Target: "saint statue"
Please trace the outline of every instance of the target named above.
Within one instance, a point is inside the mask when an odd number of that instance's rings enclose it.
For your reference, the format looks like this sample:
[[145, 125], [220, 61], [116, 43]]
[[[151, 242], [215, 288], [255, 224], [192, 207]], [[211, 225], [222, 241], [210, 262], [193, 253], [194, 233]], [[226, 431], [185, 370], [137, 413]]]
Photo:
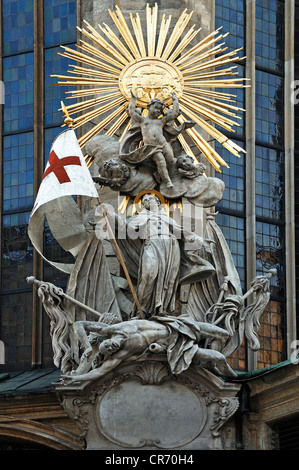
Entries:
[[155, 315], [167, 315], [175, 312], [176, 294], [179, 285], [199, 281], [210, 277], [215, 271], [214, 267], [202, 255], [205, 251], [209, 251], [211, 241], [203, 238], [179, 225], [161, 208], [159, 198], [147, 193], [142, 199], [142, 211], [127, 221], [116, 214], [108, 213], [108, 217], [113, 225], [115, 224], [117, 233], [126, 233], [125, 237], [119, 238], [118, 242], [124, 256], [129, 272], [137, 281], [137, 295], [145, 318], [149, 318]]

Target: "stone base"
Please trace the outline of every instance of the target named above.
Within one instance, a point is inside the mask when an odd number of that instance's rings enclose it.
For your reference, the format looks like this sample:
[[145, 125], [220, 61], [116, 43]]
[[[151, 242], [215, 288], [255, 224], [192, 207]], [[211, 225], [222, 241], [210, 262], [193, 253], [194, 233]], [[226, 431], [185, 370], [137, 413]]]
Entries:
[[238, 409], [238, 401], [236, 395], [240, 388], [238, 384], [226, 382], [203, 368], [192, 366], [182, 374], [175, 376], [170, 372], [164, 357], [155, 360], [129, 362], [119, 366], [113, 371], [97, 380], [65, 386], [57, 383], [55, 389], [66, 412], [82, 432], [88, 450], [103, 450], [158, 449], [222, 450], [221, 428]]

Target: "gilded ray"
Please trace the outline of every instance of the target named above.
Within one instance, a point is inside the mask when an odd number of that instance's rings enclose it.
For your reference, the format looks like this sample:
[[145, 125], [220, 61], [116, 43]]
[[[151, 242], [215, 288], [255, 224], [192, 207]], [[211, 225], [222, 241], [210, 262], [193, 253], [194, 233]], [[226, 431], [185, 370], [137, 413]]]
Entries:
[[65, 92], [66, 94], [70, 94], [72, 96], [68, 96], [67, 99], [79, 98], [89, 96], [93, 96], [97, 94], [107, 93], [112, 92], [119, 92], [119, 88], [116, 84], [116, 86], [103, 87], [74, 90], [70, 90]]
[[245, 151], [241, 147], [233, 145], [235, 144], [223, 134], [206, 121], [205, 121], [188, 108], [183, 105], [181, 107], [182, 112], [188, 116], [198, 124], [201, 128], [207, 132], [232, 153], [237, 156], [240, 156], [236, 148], [239, 147], [239, 151]]
[[230, 132], [234, 132], [234, 129], [230, 126], [239, 126], [240, 124], [219, 114], [214, 112], [210, 110], [206, 110], [204, 107], [199, 105], [193, 101], [186, 98], [182, 98], [181, 101], [184, 105], [189, 107], [189, 109], [194, 111], [208, 119], [209, 119], [224, 128]]
[[156, 57], [159, 58], [161, 57], [162, 53], [165, 43], [168, 31], [170, 26], [171, 20], [171, 16], [170, 14], [166, 22], [165, 19], [165, 14], [163, 14], [161, 23], [156, 52]]
[[96, 98], [94, 98], [74, 104], [66, 106], [67, 111], [71, 114], [75, 114], [91, 107], [98, 105], [103, 102], [112, 100], [117, 97], [122, 98], [122, 96], [120, 92], [117, 92]]
[[98, 71], [96, 70], [83, 68], [79, 66], [73, 66], [75, 70], [68, 70], [68, 73], [77, 74], [75, 75], [80, 75], [85, 78], [88, 78], [89, 76], [112, 79], [114, 80], [118, 80], [118, 75], [115, 75], [109, 72]]
[[[111, 85], [112, 80], [110, 79], [100, 79], [102, 80], [97, 79], [72, 77], [68, 76], [67, 77], [58, 75], [51, 75], [51, 77], [55, 77], [61, 79], [66, 79], [66, 81], [58, 81], [56, 85], [55, 83], [54, 85], [67, 86], [72, 86], [79, 85], [77, 86], [86, 85], [94, 85], [92, 84], [99, 85]], [[117, 82], [114, 83], [117, 84]]]
[[[100, 69], [103, 68], [106, 70], [109, 70], [113, 72], [117, 73], [117, 69], [114, 68], [92, 57], [81, 52], [72, 49], [65, 46], [60, 46], [66, 51], [63, 53], [57, 53], [60, 55], [71, 59], [80, 63], [83, 63]], [[78, 44], [78, 47], [84, 48]], [[99, 56], [102, 58], [101, 54]]]
[[126, 109], [128, 105], [127, 102], [119, 107], [112, 113], [102, 121], [95, 126], [89, 131], [84, 134], [78, 141], [81, 147], [83, 147], [88, 141], [89, 140], [103, 130], [108, 125], [112, 123], [114, 119]]
[[[219, 126], [225, 132], [233, 133], [240, 124], [240, 113], [246, 110], [236, 105], [237, 95], [232, 91], [249, 86], [244, 78], [238, 78], [237, 62], [246, 58], [238, 56], [241, 49], [229, 51], [224, 42], [228, 32], [222, 33], [219, 27], [190, 47], [201, 29], [190, 24], [193, 12], [182, 11], [172, 26], [172, 16], [163, 13], [159, 24], [158, 19], [158, 7], [157, 3], [152, 7], [147, 4], [145, 14], [145, 29], [138, 13], [130, 13], [127, 20], [119, 7], [109, 11], [112, 24], [104, 24], [93, 27], [85, 19], [82, 27], [78, 29], [82, 35], [76, 50], [64, 45], [60, 54], [76, 63], [71, 65], [67, 75], [51, 75], [57, 79], [56, 86], [70, 86], [75, 89], [66, 91], [67, 97], [77, 102], [66, 106], [66, 112], [74, 116], [73, 123], [75, 129], [83, 127], [82, 136], [79, 140], [81, 148], [94, 136], [102, 132], [110, 136], [118, 135], [120, 128], [124, 128], [119, 138], [120, 141], [132, 124], [126, 111], [131, 98], [131, 90], [138, 95], [138, 106], [141, 106], [145, 116], [148, 100], [157, 97], [164, 100], [167, 109], [172, 106], [171, 92], [175, 91], [179, 99], [181, 114], [176, 122], [182, 123], [187, 119], [192, 119], [195, 123], [195, 127], [185, 130], [188, 136], [216, 171], [221, 172], [221, 166], [228, 166], [221, 156], [201, 134], [202, 130], [237, 157], [245, 151], [214, 126]], [[180, 134], [178, 138], [183, 150], [197, 160], [184, 135]], [[86, 124], [94, 126], [87, 131], [83, 131]], [[88, 165], [92, 164], [93, 159], [88, 159]]]
[[235, 106], [210, 99], [201, 97], [200, 98], [195, 94], [193, 94], [186, 92], [184, 94], [185, 97], [208, 107], [219, 110], [221, 112], [231, 116], [235, 116], [236, 118], [240, 118], [232, 111], [245, 111], [245, 109]]
[[101, 30], [107, 37], [117, 48], [121, 53], [127, 60], [129, 62], [135, 61], [134, 60], [134, 58], [130, 52], [122, 43], [118, 38], [111, 28], [106, 24], [104, 24], [104, 26], [99, 25], [99, 26]]
[[194, 87], [209, 87], [214, 88], [212, 87], [229, 88], [243, 88], [248, 87], [241, 82], [247, 79], [222, 80], [200, 80], [197, 76], [197, 78], [196, 82], [194, 77], [192, 81], [190, 79], [189, 85], [193, 86]]
[[166, 60], [171, 53], [172, 50], [176, 44], [186, 27], [192, 16], [193, 12], [192, 12], [188, 15], [186, 14], [186, 10], [184, 10], [182, 14], [180, 16], [167, 43], [162, 55], [162, 59]]
[[176, 59], [176, 57], [182, 53], [182, 52], [188, 45], [196, 36], [201, 30], [201, 28], [195, 31], [194, 30], [195, 27], [193, 26], [186, 34], [180, 43], [170, 56], [168, 59], [171, 63], [172, 62]]
[[79, 116], [73, 120], [74, 126], [74, 128], [80, 127], [77, 124], [82, 125], [95, 118], [109, 111], [116, 106], [117, 106], [121, 105], [124, 101], [123, 97], [119, 98], [118, 98], [111, 102], [109, 102], [105, 105], [100, 107], [97, 107], [96, 109], [84, 114]]
[[[223, 77], [227, 76], [238, 75], [238, 72], [234, 70], [238, 69], [237, 68], [237, 66], [233, 66], [226, 69], [217, 70], [217, 71], [201, 73], [197, 75], [200, 79], [218, 77]], [[186, 79], [189, 77], [185, 76], [185, 80]]]
[[215, 59], [215, 55], [219, 55], [227, 50], [227, 47], [222, 47], [222, 43], [205, 52], [195, 56], [183, 65], [179, 65], [178, 68], [185, 73], [190, 73], [190, 70], [192, 70], [192, 66], [194, 66], [194, 64], [201, 64], [201, 62], [206, 61], [211, 57], [213, 57], [213, 61]]
[[152, 58], [155, 54], [155, 45], [156, 39], [157, 23], [158, 9], [157, 4], [151, 9], [147, 3], [146, 11], [147, 25], [147, 38], [148, 56]]
[[214, 91], [210, 90], [206, 90], [198, 88], [193, 88], [189, 86], [184, 86], [184, 92], [188, 92], [193, 94], [196, 96], [207, 96], [217, 98], [222, 100], [225, 101], [235, 102], [237, 100], [233, 99], [237, 97], [238, 96], [231, 93], [219, 92]]
[[88, 23], [84, 20], [88, 28], [91, 32], [90, 34], [86, 29], [82, 29], [81, 32], [103, 49], [124, 65], [128, 65], [128, 60], [121, 54], [102, 36]]
[[192, 157], [195, 163], [198, 163], [198, 161], [191, 148], [187, 142], [184, 136], [180, 134], [178, 137], [179, 140], [186, 154]]
[[115, 10], [116, 8], [116, 13], [112, 12], [109, 8], [109, 12], [112, 18], [118, 29], [125, 41], [127, 45], [132, 52], [135, 58], [137, 59], [141, 57], [137, 46], [132, 36], [126, 21], [119, 7], [116, 5]]
[[112, 136], [117, 132], [121, 125], [125, 124], [124, 123], [128, 118], [128, 116], [127, 111], [124, 111], [121, 115], [115, 122], [107, 131], [105, 134], [111, 136]]
[[131, 120], [129, 120], [129, 121], [125, 127], [119, 139], [119, 141], [121, 141], [126, 133], [132, 126]]
[[132, 13], [130, 13], [130, 17], [133, 29], [141, 57], [146, 57], [146, 51], [145, 46], [142, 29], [140, 18], [137, 12], [136, 17], [136, 19], [134, 18]]
[[231, 53], [228, 53], [221, 56], [205, 62], [194, 67], [188, 68], [184, 71], [186, 75], [187, 74], [188, 74], [208, 69], [225, 65], [230, 63], [234, 63], [245, 59], [247, 57], [231, 57], [237, 53], [235, 52]]
[[96, 61], [100, 64], [99, 65], [108, 70], [112, 70], [113, 71], [117, 70], [119, 74], [119, 72], [123, 67], [123, 65], [117, 60], [116, 60], [104, 53], [100, 50], [83, 40], [81, 40], [81, 44], [77, 45], [77, 47], [87, 52], [88, 54], [89, 55], [85, 55], [86, 60], [90, 59], [90, 54], [91, 54], [105, 61], [104, 63], [99, 61]]
[[205, 38], [200, 41], [197, 45], [193, 46], [190, 50], [185, 53], [178, 59], [174, 61], [175, 66], [179, 66], [182, 64], [186, 61], [189, 61], [193, 56], [198, 54], [208, 47], [209, 47], [218, 41], [224, 38], [227, 35], [221, 35], [215, 38], [214, 36], [218, 33], [220, 28], [215, 31], [211, 33]]

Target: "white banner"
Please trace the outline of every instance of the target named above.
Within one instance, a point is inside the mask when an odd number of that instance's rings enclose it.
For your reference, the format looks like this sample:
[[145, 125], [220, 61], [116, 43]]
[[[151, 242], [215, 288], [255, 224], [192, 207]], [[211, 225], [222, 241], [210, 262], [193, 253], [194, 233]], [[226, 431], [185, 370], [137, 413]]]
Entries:
[[29, 221], [28, 234], [36, 250], [52, 265], [64, 272], [70, 272], [73, 265], [68, 265], [47, 260], [43, 254], [43, 241], [44, 221], [46, 217], [53, 236], [61, 246], [65, 250], [76, 256], [87, 238], [87, 234], [80, 211], [72, 196], [78, 195], [97, 198], [98, 194], [96, 188], [86, 164], [85, 160], [73, 129], [67, 129], [56, 138], [52, 145], [49, 157]]
[[59, 135], [53, 142], [49, 158], [40, 186], [36, 200], [31, 215], [42, 205], [54, 199], [64, 196], [81, 195], [93, 197], [99, 197], [91, 176], [86, 164], [80, 147], [73, 129], [68, 129]]

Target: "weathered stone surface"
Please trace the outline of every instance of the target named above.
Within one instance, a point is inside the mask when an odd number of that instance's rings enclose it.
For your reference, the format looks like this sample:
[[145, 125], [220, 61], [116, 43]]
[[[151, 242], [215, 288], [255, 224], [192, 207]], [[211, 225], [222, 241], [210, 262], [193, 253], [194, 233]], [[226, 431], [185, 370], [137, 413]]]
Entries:
[[56, 390], [66, 411], [75, 421], [86, 439], [87, 450], [100, 449], [141, 449], [170, 449], [203, 449], [223, 450], [223, 442], [220, 436], [221, 427], [232, 417], [238, 408], [238, 400], [236, 396], [240, 385], [225, 382], [199, 367], [193, 367], [178, 377], [171, 374], [163, 358], [158, 358], [154, 361], [146, 359], [123, 364], [108, 375], [96, 381], [79, 385], [73, 384], [64, 388], [61, 384], [56, 384]]

